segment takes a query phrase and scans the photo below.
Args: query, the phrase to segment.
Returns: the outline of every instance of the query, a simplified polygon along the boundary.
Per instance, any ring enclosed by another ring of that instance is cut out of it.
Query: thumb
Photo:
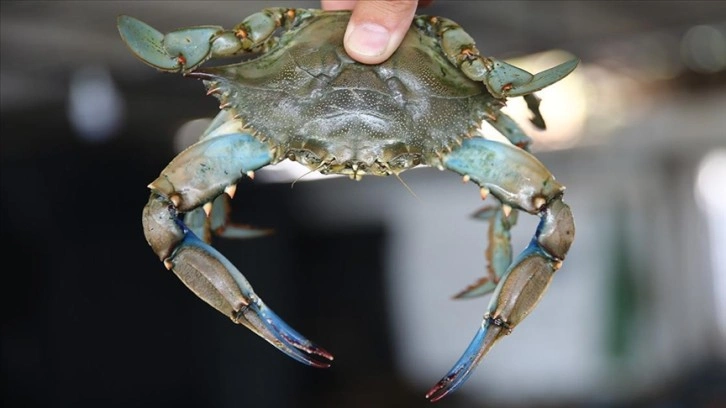
[[[353,59],[366,64],[375,64],[383,62],[390,57],[400,44],[411,24],[418,4],[417,0],[371,0],[369,1],[358,1],[353,10],[344,38],[344,44],[346,51]]]

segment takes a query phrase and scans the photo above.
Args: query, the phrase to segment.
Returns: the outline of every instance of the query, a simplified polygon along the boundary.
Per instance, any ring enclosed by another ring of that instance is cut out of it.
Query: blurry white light
[[[537,92],[536,95],[542,99],[540,110],[547,126],[546,130],[539,130],[527,120],[531,115],[523,98],[509,98],[503,112],[511,116],[522,128],[529,135],[535,140],[535,149],[559,149],[573,146],[581,138],[587,116],[587,95],[581,65],[562,80]],[[507,62],[533,73],[537,73],[574,58],[572,54],[562,51],[555,50],[509,60]]]
[[[285,160],[272,166],[268,166],[256,172],[256,180],[272,183],[287,183],[309,181],[317,180],[334,177],[342,177],[342,175],[324,175],[317,171],[312,171],[307,167],[295,161]]]
[[[186,122],[181,126],[179,128],[175,134],[173,141],[174,148],[177,153],[179,153],[197,141],[211,123],[213,119],[207,118],[202,118],[198,119],[194,119]]]
[[[694,71],[706,73],[712,73],[717,72],[726,68],[726,34],[715,27],[707,25],[699,25],[693,27],[687,31],[682,40],[681,47],[681,52],[685,63]]]
[[[714,149],[704,157],[699,165],[698,171],[696,176],[695,193],[697,201],[706,216],[709,233],[713,273],[716,307],[716,315],[718,323],[724,337],[726,337],[726,249],[726,199],[726,149]]]
[[[68,103],[68,113],[69,119],[78,136],[87,141],[96,142],[105,141],[115,136],[123,118],[123,101],[115,86],[108,70],[102,67],[85,67],[75,72],[71,78]]]
[[[665,33],[656,32],[642,36],[637,42],[639,51],[631,54],[627,56],[638,71],[638,75],[639,79],[646,82],[672,79],[679,75],[683,69],[683,64],[678,51],[679,38]]]

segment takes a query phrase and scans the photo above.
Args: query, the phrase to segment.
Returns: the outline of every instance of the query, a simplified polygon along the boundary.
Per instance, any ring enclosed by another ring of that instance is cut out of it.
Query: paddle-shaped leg
[[[496,288],[483,321],[472,342],[451,370],[425,396],[432,401],[437,401],[463,384],[481,359],[497,341],[509,333],[533,310],[549,284],[555,271],[559,268],[574,238],[574,223],[570,209],[562,200],[564,188],[535,157],[524,151],[509,145],[477,138],[466,140],[461,147],[444,158],[444,166],[469,178],[504,204],[540,216],[541,220],[531,242],[503,275]]]

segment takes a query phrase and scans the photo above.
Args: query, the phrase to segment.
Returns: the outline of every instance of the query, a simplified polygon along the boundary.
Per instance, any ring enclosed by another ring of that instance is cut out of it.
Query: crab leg
[[[488,245],[485,253],[487,261],[487,275],[481,278],[454,296],[455,299],[467,299],[485,295],[493,291],[512,262],[511,234],[510,229],[515,225],[518,211],[499,205],[485,207],[473,214],[475,218],[489,221],[488,236]]]
[[[292,358],[306,364],[317,367],[328,367],[333,357],[328,352],[312,343],[290,327],[268,308],[256,294],[246,279],[233,264],[212,247],[198,238],[179,217],[180,213],[192,211],[212,201],[248,173],[270,163],[274,154],[267,145],[256,140],[252,135],[242,132],[223,134],[210,134],[177,156],[150,185],[151,196],[143,211],[143,223],[145,236],[149,244],[167,268],[172,270],[190,290],[203,300],[238,324],[242,324]]]
[[[524,70],[499,60],[482,56],[476,47],[473,38],[466,33],[458,24],[447,18],[427,16],[417,16],[414,20],[414,25],[426,34],[437,39],[446,58],[472,80],[483,82],[494,97],[502,99],[507,97],[524,96],[535,92],[560,80],[569,74],[577,65],[580,60],[574,59],[534,75]],[[532,121],[538,126],[545,126],[537,109],[538,100],[531,98],[527,98],[527,102],[535,117]]]
[[[512,331],[534,308],[550,283],[554,273],[560,266],[574,238],[574,223],[570,209],[562,200],[564,188],[535,157],[520,149],[497,142],[478,138],[465,140],[460,149],[454,151],[443,159],[443,166],[466,176],[506,205],[540,216],[541,220],[531,242],[504,274],[496,288],[483,321],[470,345],[453,367],[425,396],[433,402],[440,399],[463,384],[481,359],[497,341]]]
[[[494,127],[498,132],[504,136],[514,145],[528,151],[531,144],[532,140],[521,128],[518,123],[517,123],[507,115],[498,110],[494,110],[485,117],[485,121]]]
[[[124,15],[118,17],[117,24],[121,37],[130,49],[141,61],[161,71],[189,73],[211,58],[222,58],[263,51],[275,41],[274,33],[280,28],[288,29],[296,25],[301,21],[317,14],[319,10],[301,10],[282,8],[269,8],[249,16],[249,17],[229,31],[219,26],[197,26],[180,29],[164,34],[138,19]]]

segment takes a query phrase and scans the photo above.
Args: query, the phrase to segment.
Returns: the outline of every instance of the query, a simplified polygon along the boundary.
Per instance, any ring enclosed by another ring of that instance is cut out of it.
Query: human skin
[[[353,59],[366,64],[378,64],[389,58],[398,47],[410,26],[417,8],[427,5],[431,0],[416,1],[412,0],[321,0],[321,5],[324,10],[352,10],[351,18],[346,30],[344,41],[345,50]]]

